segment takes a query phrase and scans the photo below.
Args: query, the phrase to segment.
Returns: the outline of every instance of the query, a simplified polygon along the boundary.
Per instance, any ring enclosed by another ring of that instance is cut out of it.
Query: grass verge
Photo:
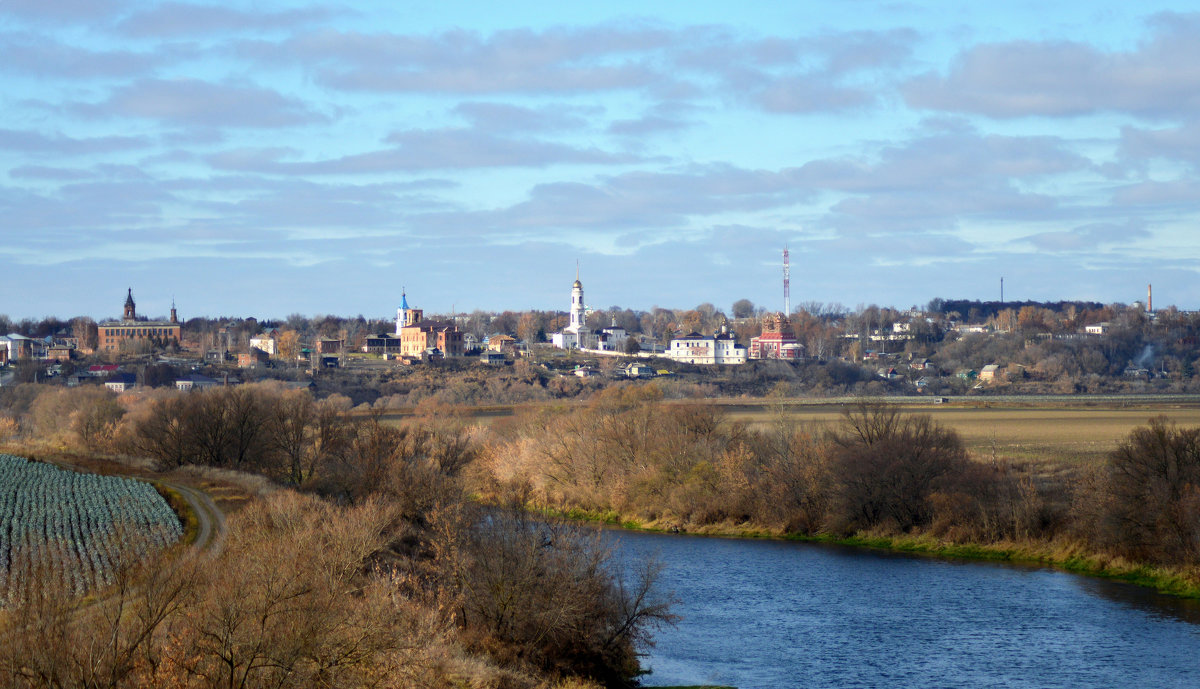
[[[176,490],[160,482],[153,482],[155,489],[164,498],[180,520],[183,530],[183,534],[179,542],[183,544],[193,544],[199,535],[199,520],[189,502]]]
[[[1052,567],[1066,572],[1138,585],[1168,595],[1200,600],[1200,571],[1186,571],[1178,568],[1147,565],[1100,553],[1086,552],[1077,544],[1027,542],[989,544],[945,542],[926,536],[886,536],[860,533],[848,537],[790,534],[783,536],[789,540],[828,543],[961,560],[987,561]]]
[[[1085,552],[1078,543],[1037,542],[984,544],[942,541],[926,535],[896,536],[860,533],[845,537],[826,534],[811,535],[781,532],[754,525],[719,524],[682,531],[665,522],[644,522],[626,517],[612,510],[604,511],[531,507],[530,511],[547,516],[650,533],[668,533],[731,538],[774,539],[833,544],[959,560],[1000,562],[1051,567],[1071,573],[1133,584],[1178,597],[1200,599],[1200,567],[1189,570],[1138,563],[1100,553]]]

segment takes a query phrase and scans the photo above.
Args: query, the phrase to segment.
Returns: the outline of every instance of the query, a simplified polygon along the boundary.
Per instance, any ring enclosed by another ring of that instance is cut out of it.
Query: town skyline
[[[791,247],[792,305],[814,302],[906,308],[938,298],[998,300],[1003,277],[1005,301],[1139,302],[1153,283],[1156,306],[1200,309],[1196,99],[1200,17],[1171,2],[1015,3],[996,8],[948,2],[733,8],[715,1],[653,9],[632,1],[576,6],[368,3],[349,9],[319,2],[145,3],[17,0],[0,5],[4,123],[0,128],[1,312],[13,319],[119,315],[120,300],[131,286],[143,314],[164,316],[174,299],[182,317],[394,314],[403,285],[428,313],[565,309],[577,261],[592,308],[682,308],[747,299],[772,312],[783,309],[780,250]]]

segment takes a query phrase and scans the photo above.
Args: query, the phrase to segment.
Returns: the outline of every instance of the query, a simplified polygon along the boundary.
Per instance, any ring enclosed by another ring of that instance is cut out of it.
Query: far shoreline
[[[964,562],[988,562],[1021,566],[1046,567],[1071,574],[1130,584],[1176,598],[1200,600],[1200,582],[1190,581],[1184,573],[1174,568],[1152,566],[1085,550],[1078,543],[1000,543],[992,544],[948,542],[925,535],[902,536],[860,533],[842,537],[826,534],[811,535],[781,532],[764,527],[748,525],[744,528],[725,525],[714,525],[695,530],[679,529],[624,517],[614,512],[595,512],[578,509],[563,510],[530,506],[528,510],[536,514],[599,527],[658,535],[700,537],[746,540],[771,540],[833,545]]]

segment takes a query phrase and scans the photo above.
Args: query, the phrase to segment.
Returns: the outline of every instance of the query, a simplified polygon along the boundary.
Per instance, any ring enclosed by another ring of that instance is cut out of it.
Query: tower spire
[[[136,309],[134,300],[132,296],[132,290],[130,286],[127,292],[127,298],[124,305],[124,312],[123,319],[126,320],[131,321],[136,319]]]

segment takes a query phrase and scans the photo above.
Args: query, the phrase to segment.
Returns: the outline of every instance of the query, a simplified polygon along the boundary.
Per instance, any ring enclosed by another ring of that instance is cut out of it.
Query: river
[[[674,592],[682,622],[654,633],[656,644],[642,664],[653,672],[642,680],[645,685],[720,684],[746,689],[892,687],[983,688],[1200,688],[1200,602],[1162,596],[1141,588],[1044,569],[987,563],[953,561],[819,544],[675,536],[609,531],[623,557],[657,556],[663,564],[662,590]]]

